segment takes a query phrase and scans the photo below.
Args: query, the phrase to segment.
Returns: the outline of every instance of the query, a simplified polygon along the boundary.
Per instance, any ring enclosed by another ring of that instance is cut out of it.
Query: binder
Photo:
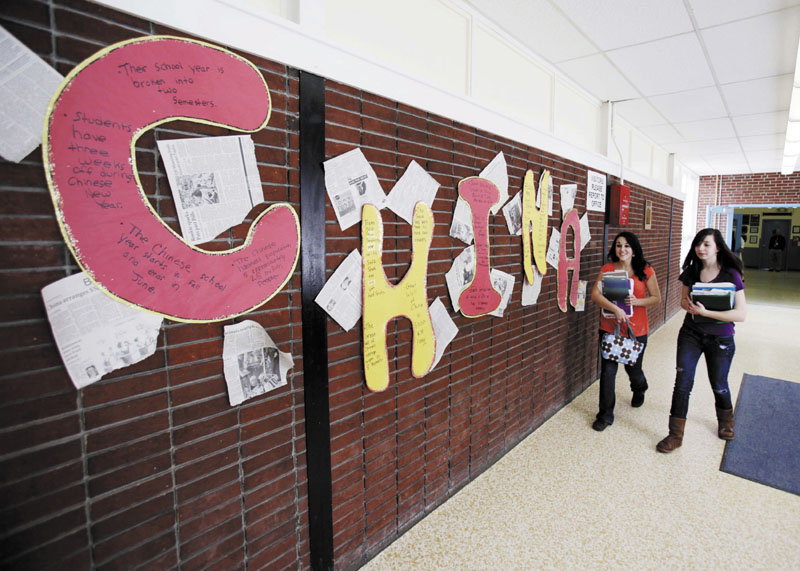
[[[623,270],[603,273],[601,280],[602,293],[607,299],[625,311],[626,315],[629,317],[633,316],[633,306],[627,305],[624,300],[633,293],[633,279],[628,277],[627,272]],[[604,309],[600,312],[604,318],[614,318],[614,314]]]
[[[693,287],[690,295],[693,301],[701,303],[706,308],[713,311],[726,311],[734,308],[735,302],[735,285],[729,282],[713,283],[705,283],[697,282]],[[717,324],[726,322],[699,315],[693,315],[693,320],[697,323],[712,323]]]

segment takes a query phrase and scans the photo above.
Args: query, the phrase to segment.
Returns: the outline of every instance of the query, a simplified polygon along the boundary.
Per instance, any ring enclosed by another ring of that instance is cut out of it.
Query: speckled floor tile
[[[368,571],[393,570],[577,569],[582,568],[638,569],[800,569],[800,497],[719,471],[725,443],[717,438],[714,403],[703,361],[699,364],[682,447],[670,454],[656,453],[655,444],[666,435],[674,372],[676,336],[684,315],[682,311],[651,336],[643,365],[650,385],[643,407],[631,409],[627,378],[622,369],[617,376],[616,423],[600,434],[590,429],[597,408],[598,386],[597,382],[494,465],[363,567]],[[735,357],[729,379],[735,399],[737,395],[744,372],[800,382],[800,346],[796,329],[800,316],[800,304],[767,305],[754,294],[746,323],[737,324]]]

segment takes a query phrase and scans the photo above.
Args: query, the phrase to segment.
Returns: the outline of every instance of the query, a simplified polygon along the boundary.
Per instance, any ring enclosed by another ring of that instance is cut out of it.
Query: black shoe
[[[605,430],[605,428],[609,426],[609,424],[602,420],[598,419],[597,419],[593,422],[592,427],[594,430],[599,432]]]
[[[638,391],[633,393],[631,404],[632,407],[641,407],[644,402],[644,391],[638,392]]]

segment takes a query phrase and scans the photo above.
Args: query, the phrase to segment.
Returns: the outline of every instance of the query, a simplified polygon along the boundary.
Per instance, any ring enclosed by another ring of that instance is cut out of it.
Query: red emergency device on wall
[[[614,184],[611,188],[609,223],[612,225],[628,225],[629,221],[630,199],[630,187],[622,184]]]

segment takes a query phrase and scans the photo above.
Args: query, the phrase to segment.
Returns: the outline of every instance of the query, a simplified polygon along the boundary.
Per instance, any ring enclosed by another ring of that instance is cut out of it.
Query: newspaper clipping
[[[380,210],[385,206],[386,196],[374,171],[359,147],[343,154],[324,162],[326,189],[341,229],[345,230],[361,220],[361,212],[363,204],[370,203]]]
[[[471,210],[467,202],[459,197],[456,202],[456,206],[453,213],[449,235],[458,239],[468,245],[472,243],[474,236],[472,225]]]
[[[494,289],[501,294],[501,301],[499,307],[491,313],[489,314],[496,317],[502,317],[511,297],[515,280],[513,276],[507,273],[497,269],[492,269],[490,273],[490,278]]]
[[[158,336],[163,318],[118,301],[107,295],[96,286],[85,273],[80,272],[42,288],[42,295],[46,311],[59,352],[73,384],[79,389],[97,381],[110,372],[139,362],[153,354],[156,349]]]
[[[471,245],[463,250],[454,260],[450,268],[445,276],[452,307],[456,312],[460,311],[459,297],[463,289],[471,283],[474,277],[475,271],[475,246]]]
[[[293,359],[290,353],[281,352],[261,325],[251,320],[246,320],[234,325],[224,327],[223,364],[225,378],[228,389],[230,406],[235,406],[246,400],[260,395],[287,384],[287,373],[293,366]]]
[[[577,192],[577,184],[567,184],[563,185],[560,185],[560,199],[562,216],[562,220],[568,211],[573,208],[575,199]]]
[[[315,302],[346,331],[350,330],[362,316],[362,258],[358,250],[354,249],[341,263],[315,298]]]
[[[411,225],[413,221],[413,213],[417,202],[425,202],[431,209],[440,185],[429,173],[416,162],[412,160],[404,173],[387,196],[387,207]]]
[[[522,193],[518,192],[503,208],[503,212],[510,235],[521,236],[522,232],[522,205],[521,201]]]
[[[534,276],[534,284],[529,284],[527,280],[523,278],[522,283],[522,299],[521,304],[524,306],[529,306],[534,305],[537,303],[539,295],[541,291],[543,277],[534,264],[533,268]]]
[[[12,162],[19,162],[40,145],[42,141],[42,128],[50,101],[63,79],[59,73],[0,25],[0,156]],[[72,120],[82,121],[78,116]]]
[[[256,163],[254,143],[249,135],[168,140],[158,141],[159,150],[162,155],[173,196],[183,237],[189,244],[199,244],[211,240],[227,229],[241,223],[254,206],[264,201],[260,177]]]
[[[491,208],[491,212],[494,216],[506,202],[509,196],[508,191],[508,183],[507,164],[503,153],[501,150],[481,172],[479,176],[488,179],[496,185],[500,193],[499,201]]]
[[[552,228],[548,249],[546,253],[546,262],[556,269],[558,268],[560,255],[560,246],[561,234],[556,228]]]
[[[437,365],[444,353],[446,349],[458,333],[458,329],[455,323],[450,316],[440,298],[437,297],[429,307],[429,311],[431,318],[434,332],[435,344],[435,357],[433,367]]]

